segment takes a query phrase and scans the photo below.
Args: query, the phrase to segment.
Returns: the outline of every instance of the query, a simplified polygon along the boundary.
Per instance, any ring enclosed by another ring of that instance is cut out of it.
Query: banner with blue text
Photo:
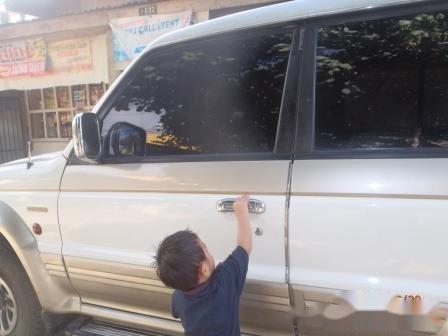
[[[122,61],[131,60],[141,53],[146,46],[157,38],[162,35],[190,25],[192,14],[192,10],[182,12],[167,14],[162,14],[147,16],[142,16],[123,18],[111,20],[110,26],[114,34],[113,49],[115,61]]]

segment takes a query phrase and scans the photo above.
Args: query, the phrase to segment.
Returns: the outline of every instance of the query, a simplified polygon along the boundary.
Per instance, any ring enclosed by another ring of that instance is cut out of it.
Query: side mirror
[[[72,125],[75,155],[81,160],[89,162],[96,162],[100,156],[101,150],[101,144],[99,126],[98,120],[96,114],[92,113],[80,113],[75,116]]]
[[[118,157],[127,157],[144,156],[146,148],[146,134],[145,130],[132,124],[124,122],[118,122],[112,126],[109,130],[105,140],[106,151],[107,155]]]

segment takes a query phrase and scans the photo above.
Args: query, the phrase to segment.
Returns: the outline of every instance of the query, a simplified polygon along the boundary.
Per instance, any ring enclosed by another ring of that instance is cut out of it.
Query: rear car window
[[[316,61],[316,149],[323,150],[407,148],[414,149],[431,147],[448,148],[448,12],[437,12],[328,26],[319,28]]]

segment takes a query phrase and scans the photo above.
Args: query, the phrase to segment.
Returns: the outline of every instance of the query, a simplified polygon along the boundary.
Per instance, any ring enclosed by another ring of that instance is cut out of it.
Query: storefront
[[[10,155],[4,155],[3,162],[22,157],[26,154],[27,147],[26,142],[31,140],[33,153],[38,154],[61,150],[66,146],[71,137],[71,124],[75,113],[91,111],[108,87],[108,78],[107,53],[106,35],[86,36],[74,39],[61,39],[54,35],[49,37],[41,36],[30,39],[17,40],[13,42],[0,42],[0,89],[4,94],[3,99],[10,107],[13,97],[18,102],[14,108],[20,116],[20,123],[18,118],[12,126],[20,125],[20,135],[17,139],[17,132],[12,134],[11,125],[0,130],[0,151],[12,151],[7,139],[14,138],[14,148],[21,148]],[[10,115],[5,112],[0,112],[0,118],[6,126],[6,120],[11,124]],[[16,145],[20,141],[22,146]]]

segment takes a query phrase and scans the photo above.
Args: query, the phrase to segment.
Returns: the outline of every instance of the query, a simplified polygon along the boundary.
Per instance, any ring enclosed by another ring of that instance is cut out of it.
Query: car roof
[[[162,36],[152,43],[147,49],[153,49],[154,47],[225,32],[235,30],[267,25],[296,20],[301,20],[358,11],[367,10],[416,3],[423,3],[430,0],[295,0],[250,10],[230,15],[193,25]]]
[[[110,88],[101,99],[103,101],[111,94],[121,81],[132,69],[150,51],[159,47],[176,43],[226,32],[249,28],[265,26],[277,23],[309,19],[352,12],[405,5],[409,4],[426,3],[435,0],[296,0],[263,7],[234,14],[203,22],[163,35],[148,45],[143,52],[134,59],[129,67],[119,76],[119,80],[115,80],[112,84]],[[102,106],[101,101],[96,106]],[[94,112],[97,112],[95,107]]]

